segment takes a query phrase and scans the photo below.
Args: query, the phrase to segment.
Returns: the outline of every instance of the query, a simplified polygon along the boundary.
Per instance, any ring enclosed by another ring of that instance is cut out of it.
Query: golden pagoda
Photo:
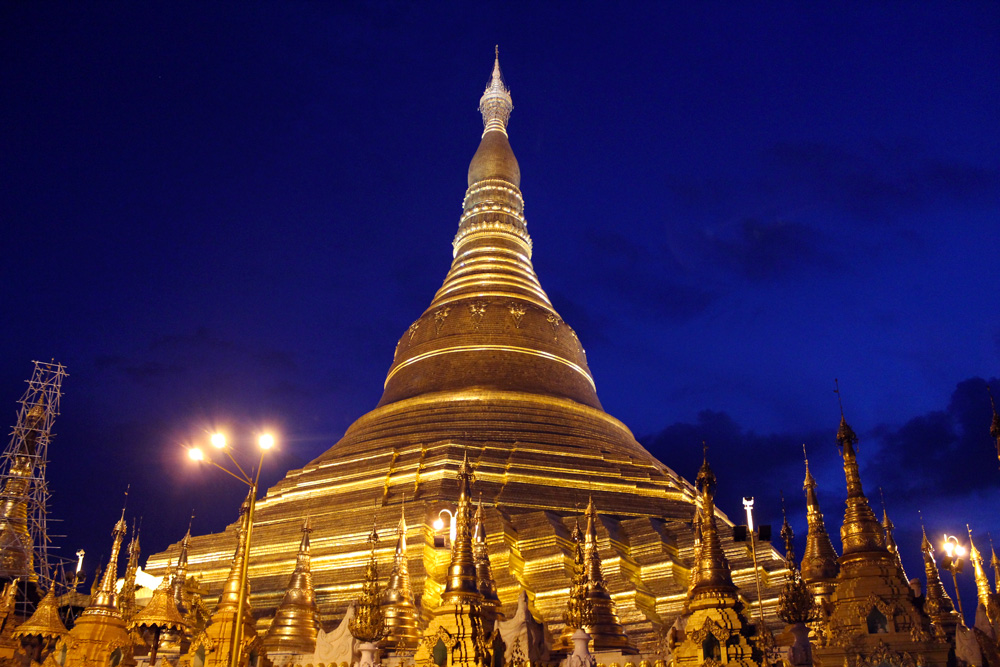
[[[310,535],[312,529],[307,516],[302,525],[302,536],[295,568],[288,583],[285,595],[267,631],[264,641],[264,645],[270,654],[289,652],[293,653],[312,654],[315,649],[319,623],[311,572],[310,549]]]
[[[716,488],[716,478],[708,463],[707,455],[695,481],[700,494],[701,540],[698,557],[692,572],[695,582],[687,597],[687,611],[678,623],[683,629],[682,639],[673,652],[673,662],[676,667],[729,664],[747,667],[761,665],[763,656],[753,639],[757,630],[745,615],[737,586],[733,582],[730,565],[723,549],[716,522],[714,499]]]
[[[121,517],[115,525],[113,532],[113,543],[108,564],[98,587],[93,594],[91,603],[76,620],[75,625],[65,637],[59,641],[54,652],[59,658],[57,662],[68,667],[101,666],[116,667],[128,654],[132,646],[131,638],[117,604],[115,589],[118,559],[122,541],[126,533],[126,526],[123,509]]]
[[[385,634],[380,643],[380,648],[398,654],[413,652],[417,647],[419,639],[417,612],[414,605],[407,562],[407,528],[405,515],[402,511],[397,529],[397,538],[392,569],[389,576],[382,603],[385,622]]]
[[[860,477],[856,449],[858,439],[842,414],[836,438],[842,456],[847,488],[846,510],[841,533],[843,548],[835,590],[830,600],[830,614],[826,620],[820,646],[813,647],[814,662],[821,667],[835,667],[889,663],[909,667],[919,663],[931,667],[944,667],[948,662],[949,644],[933,635],[928,617],[915,604],[913,594],[893,555],[887,548],[883,527],[876,518],[864,493]]]
[[[417,666],[460,667],[480,667],[492,663],[491,651],[495,630],[487,633],[482,613],[484,598],[478,583],[478,574],[473,551],[471,504],[471,485],[473,477],[467,458],[463,458],[458,474],[459,482],[459,499],[454,519],[455,531],[451,546],[451,553],[447,581],[440,604],[435,608],[430,622],[423,632],[414,660]]]
[[[808,586],[821,610],[825,611],[836,584],[836,578],[839,570],[838,556],[827,531],[816,491],[816,482],[810,471],[808,459],[805,455],[805,445],[803,445],[803,453],[805,457],[805,478],[803,487],[806,497],[808,531],[806,545],[801,564],[801,576]]]
[[[451,557],[435,523],[442,511],[455,509],[454,475],[466,453],[476,473],[490,535],[503,535],[486,545],[503,614],[513,615],[521,590],[527,591],[532,611],[559,634],[571,575],[565,565],[571,547],[566,524],[589,490],[601,512],[599,530],[607,592],[615,601],[620,623],[637,647],[654,641],[657,627],[681,613],[693,547],[689,524],[696,496],[693,486],[645,451],[625,425],[603,411],[580,339],[551,303],[534,271],[518,163],[507,135],[513,102],[496,60],[480,105],[484,131],[468,169],[467,190],[452,247],[451,268],[427,309],[404,330],[394,351],[379,405],[353,423],[338,443],[300,469],[291,470],[256,504],[250,572],[254,610],[262,617],[272,616],[284,595],[288,573],[294,567],[299,525],[306,514],[326,540],[312,545],[313,578],[325,625],[341,619],[364,578],[365,564],[355,550],[369,529],[366,518],[374,504],[382,520],[398,521],[405,496],[412,540],[406,555],[414,602],[426,621],[442,602]],[[219,595],[231,552],[230,535],[221,533],[190,538],[191,573],[199,575],[209,595]],[[181,549],[179,543],[148,559],[146,570],[159,575]],[[739,551],[736,573],[745,588],[753,589],[751,558]],[[770,571],[783,568],[777,554],[761,563]],[[763,593],[776,599],[777,585]]]

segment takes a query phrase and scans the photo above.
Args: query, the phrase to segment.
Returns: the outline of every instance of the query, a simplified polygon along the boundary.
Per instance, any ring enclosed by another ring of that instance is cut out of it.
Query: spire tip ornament
[[[484,135],[490,131],[496,130],[506,134],[506,129],[513,106],[511,95],[503,80],[499,62],[499,50],[497,44],[495,50],[495,60],[491,78],[480,100],[479,110],[483,117],[484,127]]]

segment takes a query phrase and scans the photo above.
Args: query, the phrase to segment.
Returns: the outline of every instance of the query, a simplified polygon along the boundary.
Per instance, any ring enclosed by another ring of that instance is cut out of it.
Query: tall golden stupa
[[[480,106],[485,129],[468,169],[468,183],[448,274],[427,309],[404,332],[395,349],[377,408],[359,418],[333,447],[301,469],[289,471],[257,504],[249,569],[254,613],[262,628],[281,600],[298,555],[303,518],[312,521],[311,564],[317,605],[324,628],[334,626],[361,588],[369,552],[366,542],[374,513],[380,526],[399,523],[405,498],[407,520],[404,545],[414,600],[425,625],[441,603],[449,560],[448,527],[434,527],[456,510],[458,469],[467,455],[482,501],[489,557],[504,615],[513,616],[521,589],[527,592],[530,611],[559,635],[574,569],[572,530],[589,498],[594,499],[596,543],[608,592],[631,644],[640,650],[654,640],[654,630],[682,613],[694,560],[695,488],[639,445],[627,427],[602,409],[581,341],[552,305],[533,270],[519,165],[509,142],[507,127],[513,104],[497,60]],[[210,594],[219,594],[230,568],[234,540],[231,532],[191,537],[188,574],[198,576]],[[732,542],[728,519],[719,512],[720,536],[735,584],[753,599],[754,569],[746,546]],[[767,614],[773,615],[785,570],[780,556],[767,545],[758,545]],[[180,551],[179,543],[149,558],[146,569],[161,574]],[[378,559],[387,572],[398,547],[388,539],[379,544]]]

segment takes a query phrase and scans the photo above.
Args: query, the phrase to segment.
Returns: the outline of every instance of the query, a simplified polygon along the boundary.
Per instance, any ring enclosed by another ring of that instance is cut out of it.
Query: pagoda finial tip
[[[510,90],[505,85],[499,63],[499,46],[495,45],[495,60],[491,78],[480,100],[479,109],[482,115],[484,124],[484,135],[491,130],[497,130],[506,134],[506,128],[513,106]]]

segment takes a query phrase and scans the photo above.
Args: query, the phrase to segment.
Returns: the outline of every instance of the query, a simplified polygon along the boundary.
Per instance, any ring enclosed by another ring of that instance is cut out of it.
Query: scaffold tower
[[[19,402],[17,420],[12,432],[10,441],[0,461],[0,580],[15,580],[38,582],[43,590],[47,590],[54,584],[49,553],[50,543],[47,528],[47,514],[49,495],[46,477],[47,449],[54,434],[52,430],[55,418],[59,415],[62,379],[67,375],[65,367],[53,360],[49,362],[34,361],[34,369],[26,390]]]

